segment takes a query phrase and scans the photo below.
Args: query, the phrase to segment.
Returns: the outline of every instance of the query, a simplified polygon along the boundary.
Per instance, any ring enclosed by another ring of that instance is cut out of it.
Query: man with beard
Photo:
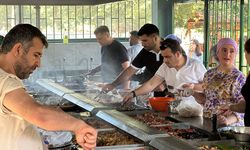
[[[131,30],[130,35],[129,41],[130,47],[128,49],[128,53],[130,60],[131,63],[134,59],[142,49],[143,48],[140,42],[138,34],[138,31],[134,31],[136,30],[132,31]]]
[[[83,121],[75,118],[67,114],[60,110],[46,106],[41,105],[35,101],[25,90],[24,86],[21,80],[27,79],[34,70],[38,67],[40,67],[41,59],[44,48],[48,46],[48,44],[45,37],[38,28],[28,24],[19,24],[10,30],[4,38],[0,52],[0,123],[1,121],[0,130],[0,141],[1,149],[8,150],[43,150],[43,145],[42,140],[34,127],[37,126],[46,130],[55,131],[64,130],[73,132],[75,134],[77,142],[85,149],[94,149],[96,145],[97,131],[88,125]]]
[[[136,30],[130,32],[129,42],[130,46],[128,49],[128,55],[130,59],[130,61],[131,63],[134,59],[142,49],[143,48],[140,42],[138,34],[138,31],[134,31]],[[137,81],[132,81],[134,80],[130,81],[130,88],[134,88],[138,86],[139,84],[139,82]],[[137,75],[142,73],[143,72],[143,68],[139,70],[138,71],[136,74]]]
[[[103,85],[102,89],[105,91],[109,91],[113,89],[117,86],[124,82],[129,80],[138,70],[144,67],[145,67],[145,69],[143,77],[140,82],[142,83],[146,81],[152,77],[163,62],[163,58],[160,54],[160,43],[159,30],[155,25],[151,24],[146,24],[142,26],[138,32],[138,35],[141,41],[143,48],[135,58],[132,62],[130,66],[121,73],[113,82],[109,84]]]

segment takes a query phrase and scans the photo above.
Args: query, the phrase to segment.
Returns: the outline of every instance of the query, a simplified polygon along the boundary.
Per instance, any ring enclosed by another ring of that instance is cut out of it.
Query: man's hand
[[[217,107],[218,112],[217,113],[217,114],[222,115],[226,117],[233,115],[233,111],[230,110],[230,105],[226,104],[222,105],[221,105]]]
[[[187,84],[183,84],[182,87],[182,88],[186,89],[184,88],[189,89],[194,89],[194,84],[192,83],[185,83]]]
[[[222,126],[228,126],[229,125],[229,121],[226,116],[222,115],[218,115],[217,118],[218,124]]]
[[[124,96],[123,101],[123,106],[125,104],[133,98],[134,96],[132,92],[128,93],[128,94]]]
[[[95,129],[88,125],[84,123],[85,124],[80,127],[80,128],[75,131],[74,131],[76,138],[78,144],[85,150],[94,150],[95,146],[96,148],[97,133],[96,129]]]
[[[113,89],[116,87],[112,85],[114,84],[104,84],[100,85],[97,85],[102,88],[102,91],[108,92],[113,90]]]

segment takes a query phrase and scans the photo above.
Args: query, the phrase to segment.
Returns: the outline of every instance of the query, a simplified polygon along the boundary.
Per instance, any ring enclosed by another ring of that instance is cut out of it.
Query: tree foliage
[[[176,3],[174,7],[174,26],[177,28],[187,28],[187,23],[188,19],[192,19],[195,18],[196,13],[200,13],[203,14],[204,10],[204,1],[198,1],[194,3]]]

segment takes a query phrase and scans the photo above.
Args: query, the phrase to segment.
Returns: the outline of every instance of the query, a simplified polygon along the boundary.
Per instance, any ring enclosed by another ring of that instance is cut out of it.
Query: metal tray
[[[210,148],[215,147],[219,149],[228,150],[249,150],[250,146],[249,148],[249,142],[248,144],[244,143],[239,143],[232,139],[223,139],[225,140],[213,141],[194,141],[196,140],[190,141],[190,145],[191,144],[197,147],[197,148],[201,148],[201,147],[209,149]]]
[[[197,148],[182,140],[178,139],[174,137],[161,137],[157,138],[156,138],[152,140],[151,140],[149,144],[155,148],[159,150],[197,150]]]
[[[125,145],[134,145],[138,146],[140,143],[140,146],[142,146],[144,145],[143,141],[140,140],[124,132],[117,129],[115,130],[108,130],[110,131],[103,130],[99,130],[98,133],[97,143],[97,147],[114,146],[120,145],[118,146]]]
[[[98,117],[108,122],[118,128],[132,135],[145,142],[147,142],[151,140],[156,137],[162,137],[169,136],[167,134],[152,128],[150,128],[143,123],[132,118],[128,116],[123,113],[119,112],[115,110],[101,110],[95,115]]]
[[[218,129],[218,133],[219,131],[220,133],[229,137],[233,137],[236,141],[243,142],[250,142],[250,127],[236,126],[238,127],[230,126],[228,127],[223,127]]]

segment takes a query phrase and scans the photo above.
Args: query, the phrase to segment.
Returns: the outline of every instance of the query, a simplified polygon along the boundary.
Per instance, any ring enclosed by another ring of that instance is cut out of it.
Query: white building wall
[[[45,77],[49,76],[49,78],[54,78],[58,75],[51,73],[51,74],[47,72],[59,72],[59,74],[65,73],[68,74],[71,72],[81,72],[85,71],[85,72],[99,65],[100,65],[101,53],[100,49],[100,45],[96,42],[85,42],[81,43],[71,43],[67,44],[59,43],[49,43],[49,47],[45,50],[42,59],[41,67],[36,70],[31,76],[29,80],[35,81],[36,79]],[[124,42],[126,43],[122,43],[126,47],[130,46],[128,42]]]

